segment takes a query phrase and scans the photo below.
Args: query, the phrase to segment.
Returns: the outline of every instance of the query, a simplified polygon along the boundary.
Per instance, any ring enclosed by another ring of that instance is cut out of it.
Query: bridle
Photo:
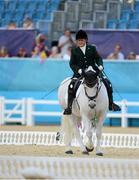
[[[97,79],[96,79],[91,83],[88,84],[87,81],[84,81],[84,85],[85,83],[84,88],[85,94],[89,101],[89,102],[94,101],[95,102],[92,106],[91,103],[89,103],[89,107],[92,109],[95,108],[96,104],[96,99],[98,95],[101,88],[101,84],[102,86],[100,78],[97,76]],[[96,92],[94,96],[89,96],[87,93],[87,87],[92,88],[95,86],[96,84]]]

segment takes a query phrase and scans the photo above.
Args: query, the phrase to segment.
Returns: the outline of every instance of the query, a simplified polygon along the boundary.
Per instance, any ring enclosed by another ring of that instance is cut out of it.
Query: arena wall
[[[25,97],[30,97],[36,99],[57,100],[57,90],[60,83],[63,79],[67,77],[72,76],[72,72],[69,67],[69,62],[65,60],[58,60],[48,59],[44,61],[35,58],[29,59],[28,58],[24,59],[12,58],[13,59],[6,58],[8,59],[0,59],[0,96],[4,96],[5,98],[12,99],[19,99]],[[104,60],[105,73],[109,78],[113,84],[114,94],[114,100],[121,101],[122,99],[126,99],[129,101],[139,101],[139,88],[138,84],[139,80],[139,75],[138,71],[139,67],[139,61],[126,61],[128,60],[120,61],[112,61]],[[60,119],[55,117],[48,117],[48,119],[44,117],[45,118],[35,122],[39,124],[41,123],[56,124],[60,124]],[[104,122],[108,125],[117,126],[121,125],[120,124],[121,120],[116,118],[113,120],[109,119]],[[129,119],[129,126],[136,126],[139,124],[137,119]],[[133,112],[138,112],[138,107],[132,107],[131,110]],[[60,111],[60,107],[54,107],[53,110]],[[46,108],[51,109],[48,105]]]
[[[63,79],[69,76],[72,76],[72,72],[68,66],[69,66],[69,62],[68,61],[60,60],[54,60],[50,59],[43,62],[37,59],[32,58],[31,60],[26,58],[27,59],[23,59],[13,58],[11,59],[4,59],[0,60],[0,83],[1,91],[49,91],[58,86]],[[138,72],[139,66],[139,61],[126,61],[128,60],[120,61],[108,61],[104,60],[104,62],[105,72],[111,81],[113,85],[114,88],[120,93],[138,93],[139,91],[139,86],[137,86],[137,82],[139,82],[139,76]]]

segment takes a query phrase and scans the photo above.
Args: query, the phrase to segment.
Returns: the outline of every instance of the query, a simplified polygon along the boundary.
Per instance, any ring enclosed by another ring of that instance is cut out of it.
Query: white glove
[[[78,72],[81,76],[82,73],[82,69],[79,69]]]
[[[104,69],[102,65],[98,66],[98,69],[101,71]]]

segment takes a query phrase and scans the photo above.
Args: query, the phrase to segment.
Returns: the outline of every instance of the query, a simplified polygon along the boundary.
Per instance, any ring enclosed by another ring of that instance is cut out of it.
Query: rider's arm
[[[98,53],[95,46],[94,47],[94,53],[95,63],[99,66],[97,67],[102,66],[103,68],[103,62],[102,58]]]
[[[79,73],[80,66],[79,68],[78,63],[78,61],[76,57],[76,53],[74,47],[71,51],[71,55],[70,62],[69,63],[71,68],[75,74]]]

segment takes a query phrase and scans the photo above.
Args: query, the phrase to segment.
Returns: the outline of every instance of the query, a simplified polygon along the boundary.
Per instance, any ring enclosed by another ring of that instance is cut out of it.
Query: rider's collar
[[[79,48],[82,50],[83,54],[85,54],[86,48],[86,44],[82,47]]]

